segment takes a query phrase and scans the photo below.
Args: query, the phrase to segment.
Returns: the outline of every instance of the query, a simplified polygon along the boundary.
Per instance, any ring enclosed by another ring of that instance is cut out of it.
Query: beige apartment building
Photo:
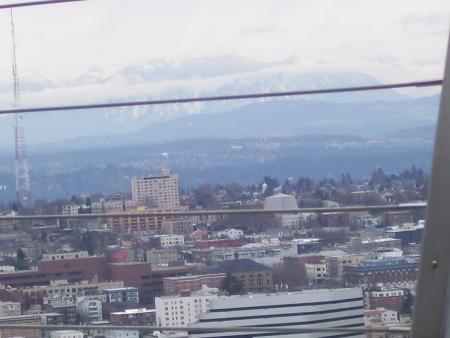
[[[0,302],[0,317],[2,317],[17,316],[22,315],[21,307],[21,303],[19,302]]]
[[[351,265],[358,265],[361,261],[365,259],[365,255],[354,255],[348,254],[350,255],[330,256],[325,257],[326,268],[326,278],[333,280],[342,280],[343,276],[344,266]]]
[[[112,281],[85,281],[80,283],[70,284],[66,281],[62,280],[62,281],[53,282],[49,285],[37,286],[17,289],[22,292],[25,298],[29,300],[30,304],[41,304],[43,297],[47,297],[56,294],[68,294],[74,297],[82,292],[87,289],[97,289],[99,293],[102,293],[104,289],[116,288],[120,288],[124,287],[124,282],[120,280]]]
[[[122,212],[136,207],[137,202],[133,200],[127,200],[123,198],[118,197],[111,199],[101,199],[97,202],[92,202],[92,214],[106,213],[117,212]]]
[[[140,207],[134,210],[128,210],[125,212],[120,213],[125,215],[107,218],[106,221],[107,227],[112,231],[118,233],[144,233],[155,234],[162,231],[162,225],[164,221],[172,221],[178,219],[174,216],[160,216],[156,213],[173,212],[177,212],[185,210],[185,208],[177,206],[179,207],[166,207],[154,208]],[[148,215],[135,215],[136,212],[145,212],[150,214]]]
[[[132,199],[136,201],[139,204],[151,207],[176,207],[180,205],[179,190],[179,185],[178,174],[170,174],[170,168],[164,168],[162,174],[157,176],[145,176],[141,178],[132,177]]]
[[[176,249],[171,249],[165,248],[167,249],[161,249],[157,250],[155,249],[147,250],[146,253],[146,261],[151,263],[154,264],[168,264],[169,262],[178,260],[178,250]]]
[[[89,257],[89,255],[87,251],[78,251],[76,252],[57,252],[50,254],[43,254],[41,260],[45,261],[54,260],[72,259],[77,258],[84,258]]]

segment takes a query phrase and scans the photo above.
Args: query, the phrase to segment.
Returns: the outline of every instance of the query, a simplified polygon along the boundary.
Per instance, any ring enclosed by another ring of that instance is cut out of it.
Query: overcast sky
[[[95,65],[112,70],[134,63],[156,58],[176,59],[220,55],[227,53],[239,55],[263,61],[280,61],[295,55],[308,60],[313,64],[328,63],[337,68],[361,70],[368,72],[374,60],[381,62],[397,62],[399,66],[408,65],[419,68],[430,67],[431,76],[439,76],[432,66],[438,64],[442,67],[448,36],[450,12],[450,1],[392,0],[359,1],[345,0],[313,1],[245,0],[233,1],[195,0],[191,1],[113,0],[90,0],[80,2],[18,8],[14,9],[17,55],[20,71],[24,73],[36,73],[53,77],[68,76],[79,73]],[[2,72],[10,73],[11,55],[9,10],[2,10],[0,19],[1,25],[0,36],[2,45],[1,66]]]
[[[13,12],[14,18],[18,68],[20,77],[43,76],[53,79],[70,79],[95,66],[111,72],[129,65],[157,58],[175,60],[187,58],[233,54],[261,61],[281,61],[294,56],[302,60],[301,67],[305,70],[352,70],[367,73],[386,83],[435,79],[442,78],[450,21],[450,2],[441,0],[320,0],[191,0],[90,0],[79,2],[16,8]],[[11,67],[11,37],[10,10],[0,10],[0,83],[12,82]],[[8,3],[26,2],[12,0]]]

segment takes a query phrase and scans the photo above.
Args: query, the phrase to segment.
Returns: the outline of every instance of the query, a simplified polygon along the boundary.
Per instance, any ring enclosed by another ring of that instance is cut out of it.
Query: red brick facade
[[[184,291],[188,291],[192,292],[201,290],[203,284],[210,288],[220,288],[223,280],[227,274],[223,273],[220,273],[218,274],[210,274],[193,276],[189,276],[173,278],[163,278],[164,289],[164,293],[168,295],[175,295],[180,294]]]

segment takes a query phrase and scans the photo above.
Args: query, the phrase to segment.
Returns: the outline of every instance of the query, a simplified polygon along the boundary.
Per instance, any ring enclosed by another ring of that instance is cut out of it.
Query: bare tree
[[[274,282],[277,285],[281,285],[285,286],[287,284],[289,290],[299,290],[303,286],[307,285],[307,277],[306,272],[304,267],[298,263],[290,261],[284,261],[281,263],[277,264],[272,267]]]

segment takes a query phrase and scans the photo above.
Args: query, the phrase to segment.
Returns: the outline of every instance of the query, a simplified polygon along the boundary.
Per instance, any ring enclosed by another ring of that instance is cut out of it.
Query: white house
[[[397,312],[395,311],[383,308],[376,308],[378,309],[364,311],[364,315],[365,325],[368,326],[384,324],[388,324],[399,323],[399,321],[397,317]]]
[[[243,237],[243,232],[244,231],[232,228],[231,228],[223,231],[218,232],[218,237],[225,236],[229,239],[231,240],[235,240],[240,238]]]
[[[62,330],[58,331],[52,331],[50,335],[51,338],[83,338],[83,333],[82,331],[70,330]]]

